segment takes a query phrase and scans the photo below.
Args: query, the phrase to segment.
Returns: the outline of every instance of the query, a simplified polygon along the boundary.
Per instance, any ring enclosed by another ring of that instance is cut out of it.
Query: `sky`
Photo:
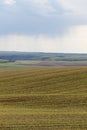
[[[87,53],[87,0],[0,0],[0,51],[11,51],[40,52],[44,52],[73,53]]]

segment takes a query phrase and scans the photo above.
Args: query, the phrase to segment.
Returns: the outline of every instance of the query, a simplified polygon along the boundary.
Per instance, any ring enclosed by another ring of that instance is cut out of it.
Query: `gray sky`
[[[0,0],[0,50],[17,51],[21,51],[50,52],[72,52],[87,53],[87,0]]]

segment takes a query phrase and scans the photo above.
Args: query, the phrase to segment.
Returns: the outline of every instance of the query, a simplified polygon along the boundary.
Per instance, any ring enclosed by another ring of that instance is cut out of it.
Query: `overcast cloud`
[[[87,32],[87,0],[0,0],[0,50],[4,50],[27,51],[34,51],[53,52],[87,52],[87,40],[86,36]]]

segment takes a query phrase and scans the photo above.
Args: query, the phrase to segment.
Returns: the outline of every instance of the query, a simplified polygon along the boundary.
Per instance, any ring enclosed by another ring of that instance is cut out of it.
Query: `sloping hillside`
[[[30,69],[18,70],[1,71],[0,74],[0,127],[2,130],[6,129],[17,130],[23,129],[21,130],[54,130],[52,129],[59,130],[83,130],[81,129],[86,130],[87,128],[87,67],[68,67],[70,68],[64,67],[59,68],[53,67],[55,68],[36,68]]]

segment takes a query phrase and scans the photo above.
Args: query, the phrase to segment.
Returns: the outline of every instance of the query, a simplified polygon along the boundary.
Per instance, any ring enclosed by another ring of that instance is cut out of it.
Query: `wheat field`
[[[4,70],[0,71],[0,130],[87,130],[87,67],[51,67],[53,68],[48,67],[46,68],[31,68],[16,70]]]

